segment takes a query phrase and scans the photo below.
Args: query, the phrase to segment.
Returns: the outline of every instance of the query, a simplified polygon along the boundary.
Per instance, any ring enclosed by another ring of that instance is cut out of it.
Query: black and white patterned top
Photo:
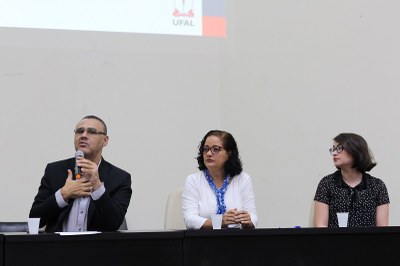
[[[377,206],[389,203],[389,198],[386,186],[383,181],[366,173],[363,173],[362,180],[356,187],[352,188],[346,184],[343,180],[340,169],[332,174],[323,177],[318,186],[314,199],[315,200],[329,205],[329,214],[328,227],[338,227],[338,221],[336,213],[341,212],[349,212],[348,223],[348,227],[372,227],[376,226],[376,210]]]

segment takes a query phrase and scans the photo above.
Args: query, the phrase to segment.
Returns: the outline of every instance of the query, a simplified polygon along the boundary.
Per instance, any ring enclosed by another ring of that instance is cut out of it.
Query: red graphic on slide
[[[174,17],[194,17],[193,6],[193,0],[174,0],[174,4],[175,8],[173,14]]]

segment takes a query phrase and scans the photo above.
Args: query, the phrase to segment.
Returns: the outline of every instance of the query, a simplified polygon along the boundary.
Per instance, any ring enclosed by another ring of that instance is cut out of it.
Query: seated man
[[[75,150],[83,152],[83,157],[72,158],[48,164],[31,208],[29,216],[41,218],[40,227],[46,226],[46,232],[67,231],[117,231],[123,221],[129,205],[132,192],[131,185],[131,174],[109,163],[102,158],[102,149],[108,144],[107,127],[103,120],[95,116],[87,116],[79,121],[75,129],[75,136],[74,140]]]

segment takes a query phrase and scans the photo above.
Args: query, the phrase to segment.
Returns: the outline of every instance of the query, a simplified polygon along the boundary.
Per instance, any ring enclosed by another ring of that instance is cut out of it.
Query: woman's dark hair
[[[358,135],[353,133],[341,133],[333,139],[337,143],[342,145],[344,149],[351,155],[354,161],[352,168],[354,168],[361,172],[369,171],[376,166],[376,163],[365,139]]]
[[[243,169],[238,150],[236,141],[231,134],[225,131],[219,130],[211,130],[204,136],[199,146],[198,157],[197,156],[198,166],[199,170],[203,170],[207,169],[204,163],[203,148],[207,138],[210,136],[215,136],[221,139],[223,143],[223,148],[228,152],[229,156],[227,161],[224,167],[227,174],[232,177],[241,173]]]

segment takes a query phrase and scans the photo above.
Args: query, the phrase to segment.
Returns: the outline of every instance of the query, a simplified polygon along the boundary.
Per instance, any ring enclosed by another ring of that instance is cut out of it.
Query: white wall
[[[1,140],[2,184],[0,188],[1,208],[0,220],[25,220],[27,216],[45,167],[48,162],[73,156],[73,130],[77,122],[86,114],[97,114],[105,120],[109,128],[110,142],[104,151],[105,159],[131,172],[133,176],[133,196],[127,218],[129,227],[140,229],[162,228],[166,198],[169,191],[183,184],[186,175],[197,170],[195,158],[198,143],[207,130],[220,127],[220,78],[219,39],[210,39],[123,34],[11,29],[1,29],[0,66],[0,85],[3,93],[0,102],[1,128],[2,136]]]
[[[273,227],[301,225],[307,226],[311,200],[321,177],[335,170],[328,150],[332,143],[332,138],[342,132],[354,132],[362,135],[368,141],[378,163],[370,173],[384,180],[388,188],[391,201],[390,225],[400,224],[398,190],[400,186],[397,175],[399,145],[397,140],[400,135],[399,119],[400,51],[400,37],[395,32],[396,26],[400,21],[397,15],[400,3],[395,1],[334,1],[236,1],[235,5],[230,6],[231,27],[222,68],[222,100],[222,125],[237,137],[246,170],[251,174],[254,183],[261,226]],[[257,6],[250,13],[249,6]]]
[[[395,32],[400,20],[396,12],[400,6],[397,1],[304,1],[232,1],[228,3],[228,39],[207,39],[190,37],[17,29],[0,29],[0,86],[2,93],[0,100],[2,183],[0,187],[0,221],[25,220],[47,162],[73,156],[73,129],[77,121],[86,114],[96,114],[103,118],[109,126],[110,142],[104,153],[106,159],[133,174],[133,196],[127,216],[130,229],[162,229],[166,198],[169,192],[182,185],[186,176],[196,170],[196,150],[200,140],[209,129],[222,128],[231,132],[237,139],[245,169],[253,178],[261,227],[307,225],[311,199],[320,178],[334,170],[328,151],[333,137],[343,131],[360,133],[369,143],[379,165],[370,173],[383,179],[388,187],[392,204],[390,223],[396,226],[400,221],[397,190],[400,186],[396,176],[399,124],[398,92],[400,63],[399,39]]]

